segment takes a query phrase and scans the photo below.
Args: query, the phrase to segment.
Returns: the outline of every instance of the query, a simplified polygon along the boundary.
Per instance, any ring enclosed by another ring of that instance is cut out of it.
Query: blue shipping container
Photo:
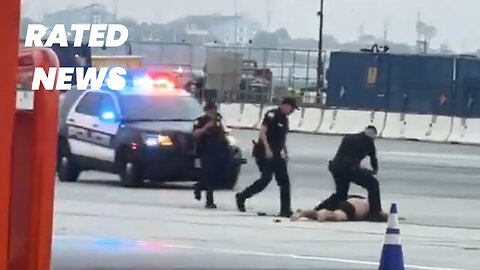
[[[480,117],[480,60],[468,58],[458,58],[456,61],[456,70],[455,93],[456,108],[455,109],[455,115],[459,117]]]
[[[452,91],[453,83],[454,59],[450,57],[434,56],[402,55],[391,55],[391,66],[389,92],[388,111],[397,112],[426,114],[447,115],[452,115],[454,110],[454,103]]]
[[[326,105],[332,107],[337,107],[353,109],[374,110],[384,110],[386,106],[388,86],[388,75],[390,56],[385,54],[360,53],[346,52],[333,52],[330,58],[330,64],[327,76],[328,84]]]

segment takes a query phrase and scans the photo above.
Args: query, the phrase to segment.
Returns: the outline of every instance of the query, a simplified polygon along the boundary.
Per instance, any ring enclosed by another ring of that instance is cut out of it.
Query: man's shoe
[[[246,212],[245,201],[245,199],[240,195],[242,194],[238,193],[236,195],[236,203],[237,207],[240,212]]]
[[[205,206],[205,208],[210,209],[217,209],[217,206],[213,203],[207,203]]]
[[[199,201],[200,201],[202,197],[201,194],[201,190],[200,190],[196,188],[194,190],[194,198]]]

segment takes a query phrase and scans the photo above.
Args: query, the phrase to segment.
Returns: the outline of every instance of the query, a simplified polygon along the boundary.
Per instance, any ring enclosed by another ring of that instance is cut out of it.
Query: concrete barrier
[[[452,132],[447,141],[453,143],[476,144],[480,144],[480,119],[476,118],[460,118],[454,117],[453,123]]]
[[[260,119],[260,113],[261,113],[259,105],[251,104],[244,104],[240,119],[239,126],[239,127],[244,128],[258,128],[258,126]]]
[[[413,114],[389,113],[387,115],[386,125],[381,135],[383,138],[406,139],[411,139],[427,141],[432,141],[443,142],[447,140],[451,131],[452,122],[451,117],[427,115]]]
[[[322,115],[322,111],[321,109],[313,108],[305,108],[305,109],[302,121],[298,129],[298,131],[307,132],[316,132],[319,128],[321,123]]]
[[[292,113],[289,117],[289,129],[292,131],[299,131],[300,129],[300,127],[303,121],[303,115],[305,111],[305,108],[300,109],[302,110],[297,110]]]
[[[380,136],[384,138],[398,139],[402,139],[406,138],[413,139],[419,139],[426,135],[426,131],[431,121],[431,117],[428,115],[422,115],[418,117],[415,121],[410,121],[411,119],[409,115],[398,113],[387,113],[387,118],[385,126]],[[406,134],[407,122],[410,127],[410,132],[408,132],[408,137],[406,137],[405,132]]]
[[[220,106],[219,110],[223,117],[224,121],[228,127],[239,127],[241,118],[241,109],[240,104],[234,103],[230,104],[224,103],[223,102]]]
[[[469,144],[480,144],[480,118],[476,119],[470,119],[454,118],[446,116],[392,113],[362,111],[352,110],[324,110],[316,108],[302,108],[302,110],[296,112],[290,116],[290,130],[314,133],[333,134],[339,135],[358,132],[362,130],[368,125],[375,125],[380,132],[380,136],[384,138],[401,139],[413,139],[423,141],[445,142]],[[278,106],[267,106],[262,109],[258,105],[250,104],[235,104],[220,104],[220,111],[224,118],[224,122],[230,127],[251,128],[258,129],[266,112]]]
[[[422,139],[421,140],[437,142],[446,142],[451,134],[453,122],[453,118],[452,117],[444,116],[438,116],[434,115],[433,117],[432,115],[432,121],[426,133],[426,136]]]
[[[323,116],[321,122],[320,128],[317,131],[317,133],[327,134],[331,133],[335,120],[336,114],[336,110],[329,109],[323,111]]]
[[[373,125],[379,130],[383,129],[386,114],[383,112],[365,111],[353,110],[334,110],[331,114],[331,119],[330,116],[330,111],[327,116],[326,120],[330,120],[329,124],[322,125],[320,130],[322,133],[333,134],[343,134],[356,133],[361,131],[369,125]]]

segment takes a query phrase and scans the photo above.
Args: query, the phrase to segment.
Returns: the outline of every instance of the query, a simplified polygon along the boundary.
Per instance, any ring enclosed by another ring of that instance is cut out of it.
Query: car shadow
[[[153,190],[157,189],[174,190],[192,190],[195,183],[193,182],[164,182],[162,183],[149,181],[145,181],[145,183],[139,187],[135,188],[129,188],[123,187],[119,181],[111,180],[90,179],[88,180],[81,180],[73,184],[86,185],[94,185],[114,187],[129,189],[135,190],[136,189],[146,189]]]

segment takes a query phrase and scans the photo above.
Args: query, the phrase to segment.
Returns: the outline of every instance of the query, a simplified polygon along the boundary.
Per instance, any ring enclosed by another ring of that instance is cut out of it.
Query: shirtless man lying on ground
[[[296,221],[302,218],[306,218],[311,220],[315,220],[319,222],[334,221],[332,222],[353,221],[367,221],[369,214],[369,205],[368,201],[365,197],[356,195],[349,195],[347,201],[341,202],[339,204],[336,208],[332,209],[308,210],[299,210],[291,216],[290,221]]]

